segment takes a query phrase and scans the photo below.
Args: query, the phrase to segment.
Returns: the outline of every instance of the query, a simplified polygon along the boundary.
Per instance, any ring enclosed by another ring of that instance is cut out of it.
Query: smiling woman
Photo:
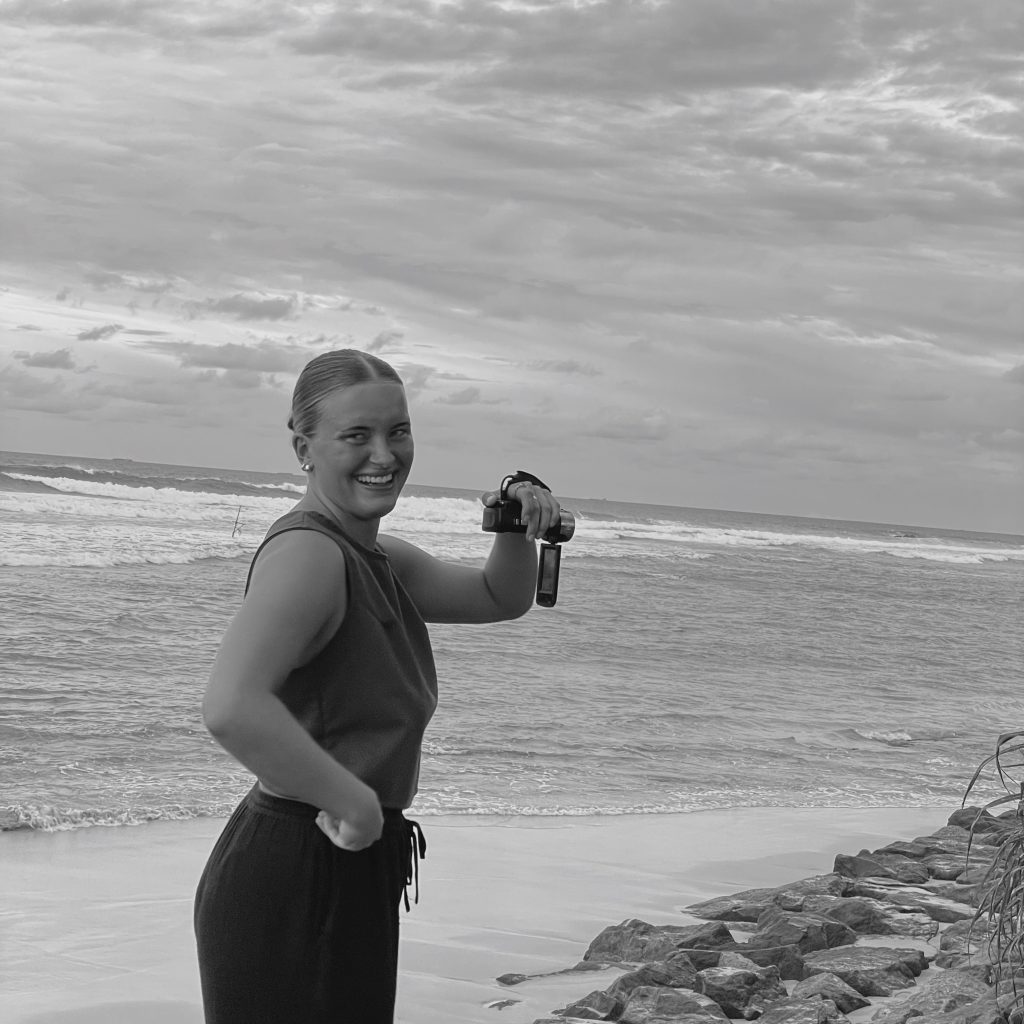
[[[498,533],[483,569],[445,563],[410,543],[377,535],[381,519],[394,510],[413,461],[413,442],[404,388],[396,372],[383,361],[353,349],[314,358],[299,377],[293,401],[293,447],[307,476],[307,491],[293,509],[275,522],[254,556],[244,599],[221,644],[203,703],[204,721],[215,738],[259,779],[233,815],[211,854],[197,891],[195,917],[204,1005],[208,1024],[252,1024],[257,1021],[320,1022],[347,1006],[369,1024],[391,1024],[394,1010],[398,951],[398,904],[407,894],[426,844],[418,825],[403,816],[417,793],[422,736],[437,704],[437,681],[426,621],[492,622],[519,617],[531,606],[537,561],[533,541],[558,521],[559,505],[547,489],[535,483],[519,484],[526,533]]]

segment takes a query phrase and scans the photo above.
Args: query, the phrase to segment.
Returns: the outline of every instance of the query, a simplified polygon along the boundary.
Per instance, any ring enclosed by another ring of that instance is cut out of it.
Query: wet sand
[[[560,818],[422,817],[429,847],[420,869],[420,903],[404,913],[397,1021],[407,1024],[524,1024],[613,981],[617,970],[541,979],[506,988],[494,981],[499,974],[556,971],[576,964],[597,932],[633,916],[655,924],[691,922],[681,911],[689,903],[748,888],[777,885],[830,870],[835,855],[926,834],[943,825],[952,808],[755,808],[668,815]],[[22,831],[0,834],[0,1004],[6,1024],[202,1024],[191,920],[193,890],[223,821],[202,819],[54,833]],[[499,1011],[494,1003],[517,1000]]]

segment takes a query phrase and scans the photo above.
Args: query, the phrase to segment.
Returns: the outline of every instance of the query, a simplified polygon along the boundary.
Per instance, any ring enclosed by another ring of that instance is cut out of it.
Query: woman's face
[[[414,447],[404,388],[393,381],[371,381],[342,388],[326,396],[318,402],[319,420],[312,435],[295,437],[295,448],[300,459],[313,466],[308,478],[310,487],[344,523],[345,516],[361,522],[378,519],[392,511],[411,470]]]

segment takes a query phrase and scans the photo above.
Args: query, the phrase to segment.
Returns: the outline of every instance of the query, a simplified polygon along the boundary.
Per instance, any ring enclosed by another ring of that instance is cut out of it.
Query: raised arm
[[[490,553],[482,569],[457,565],[435,558],[414,545],[393,537],[380,535],[378,542],[390,557],[393,568],[426,622],[484,623],[517,618],[526,613],[532,605],[536,587],[537,557],[535,540],[559,520],[559,504],[549,490],[520,482],[509,494],[522,504],[522,517],[528,528],[526,533],[496,533]],[[498,500],[496,492],[486,492],[481,499],[486,506]]]
[[[376,793],[321,748],[291,714],[276,694],[290,673],[317,655],[338,629],[346,611],[346,575],[344,557],[332,540],[314,531],[296,530],[274,537],[257,558],[247,596],[225,634],[212,671],[203,703],[204,722],[214,738],[274,793],[315,805],[343,823],[345,847],[359,850],[380,836],[382,816]]]

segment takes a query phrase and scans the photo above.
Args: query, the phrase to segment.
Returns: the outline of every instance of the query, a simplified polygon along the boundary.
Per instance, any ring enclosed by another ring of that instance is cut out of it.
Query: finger
[[[499,500],[499,493],[494,491],[489,491],[484,493],[480,496],[480,500],[483,505],[487,507],[492,507],[497,504]]]
[[[514,496],[521,506],[521,520],[526,527],[526,539],[531,541],[536,538],[541,519],[542,507],[534,487],[528,483],[524,483],[517,488]]]

